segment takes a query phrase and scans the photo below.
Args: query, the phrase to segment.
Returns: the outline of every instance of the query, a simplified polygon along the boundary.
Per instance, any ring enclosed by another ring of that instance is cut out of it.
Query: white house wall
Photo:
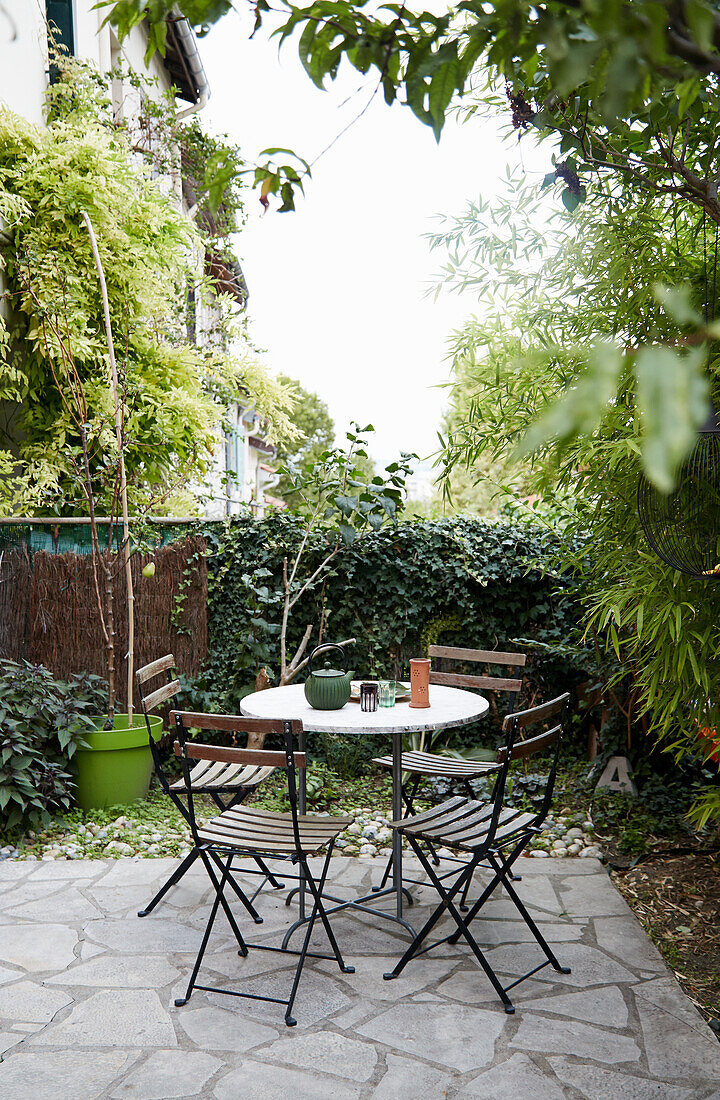
[[[3,0],[3,6],[14,23],[16,33],[13,39],[9,20],[0,14],[0,102],[33,123],[42,124],[45,93],[48,85],[47,64],[48,47],[44,3],[40,0]],[[75,47],[76,56],[91,61],[104,73],[112,67],[114,34],[109,26],[101,27],[104,16],[103,12],[93,10],[95,0],[76,0],[73,7]],[[136,71],[158,78],[162,90],[170,86],[165,70],[155,57],[147,67],[144,62],[146,36],[141,27],[133,29],[120,48],[124,61]]]

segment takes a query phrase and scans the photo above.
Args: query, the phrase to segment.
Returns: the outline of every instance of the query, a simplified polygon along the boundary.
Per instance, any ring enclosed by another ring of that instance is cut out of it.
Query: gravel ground
[[[191,844],[191,835],[187,824],[163,795],[154,792],[147,800],[114,810],[89,812],[83,815],[78,811],[43,831],[29,832],[15,845],[6,845],[0,849],[0,859],[51,860],[132,856],[146,858],[185,855]],[[594,838],[593,824],[582,814],[561,814],[547,819],[543,831],[531,844],[529,854],[537,858],[558,857],[600,857],[602,853]],[[388,858],[391,848],[391,831],[388,825],[390,817],[375,814],[369,806],[347,811],[355,820],[337,841],[337,849],[345,855]],[[206,814],[198,814],[203,820],[218,812],[208,805]]]

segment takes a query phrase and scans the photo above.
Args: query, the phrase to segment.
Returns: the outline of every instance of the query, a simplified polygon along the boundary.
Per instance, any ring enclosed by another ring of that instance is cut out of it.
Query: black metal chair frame
[[[294,753],[294,737],[302,727],[299,721],[263,719],[243,719],[244,725],[255,730],[264,726],[269,733],[282,729],[285,745],[284,753],[258,749],[219,748],[188,742],[183,712],[172,712],[178,737],[174,750],[181,760],[186,784],[189,814],[194,841],[215,891],[215,897],[185,995],[174,1000],[177,1007],[185,1005],[195,989],[285,1005],[285,1024],[291,1027],[297,1024],[292,1012],[306,957],[336,961],[342,973],[354,973],[354,967],[345,964],[323,903],[322,897],[334,845],[334,838],[327,842],[327,853],[317,882],[310,869],[307,856],[313,853],[303,847],[299,824],[296,770],[306,767],[305,753]],[[230,762],[267,763],[284,769],[287,776],[295,852],[281,856],[277,851],[240,847],[203,840],[199,835],[195,816],[189,759],[212,759]],[[303,882],[312,895],[313,906],[308,920],[301,951],[245,941],[223,894],[229,882],[239,895],[244,894],[232,877],[232,862],[235,856],[255,856],[259,854],[268,859],[289,859],[300,867],[300,874],[286,876]],[[288,1000],[280,998],[198,983],[197,979],[219,906],[222,906],[238,944],[238,954],[246,958],[250,948],[277,952],[299,957]],[[311,952],[309,946],[315,923],[320,918],[334,954]],[[187,715],[193,721],[205,717],[204,728],[213,728],[212,719],[217,716]],[[213,869],[211,858],[221,862],[222,872],[219,882]]]
[[[441,899],[438,905],[391,972],[383,974],[385,981],[397,978],[409,961],[444,943],[456,944],[462,937],[489,979],[509,1015],[515,1011],[508,992],[549,964],[560,973],[569,973],[570,969],[561,965],[512,885],[512,867],[531,838],[539,832],[551,805],[564,724],[567,720],[570,697],[567,693],[546,704],[507,716],[504,722],[506,745],[498,751],[499,770],[490,802],[484,805],[472,800],[454,799],[410,819],[406,818],[391,824],[406,837]],[[509,985],[503,986],[472,934],[471,925],[499,885],[504,888],[547,958]],[[517,815],[518,828],[512,826],[513,816],[502,806],[510,764],[513,760],[553,746],[555,747],[542,803],[537,813]],[[444,881],[449,875],[438,876],[420,842],[427,839],[424,830],[436,841],[448,823],[433,832],[433,820],[442,822],[443,814],[452,814],[449,835],[442,836],[442,843],[448,846],[457,846],[470,853],[469,861],[454,870],[455,878],[448,887]],[[480,861],[487,861],[493,873],[492,879],[465,915],[461,914],[454,900],[461,891],[464,896]],[[547,732],[516,744],[518,729],[559,716],[557,724]],[[451,934],[425,945],[427,937],[446,911],[457,926]],[[452,831],[461,832],[464,818],[479,826],[482,836],[475,845],[472,840],[453,841]]]
[[[430,670],[430,684],[468,687],[495,691],[500,690],[508,692],[511,711],[515,704],[522,685],[521,679],[505,680],[487,675],[466,675]],[[527,655],[520,653],[497,653],[493,651],[479,651],[440,646],[428,646],[428,656],[448,660],[467,660],[480,663],[504,665],[508,667],[524,667]],[[418,790],[425,776],[411,772],[412,782],[403,783],[402,798],[405,806],[404,819],[412,816]],[[476,778],[483,774],[490,774],[491,769],[484,769],[478,764],[478,776],[472,776],[463,780],[463,785],[469,799],[474,798],[470,782],[470,778]],[[380,884],[371,888],[377,893],[384,888],[392,867],[392,857],[389,857]],[[441,861],[432,842],[425,839],[425,844],[429,851],[435,867],[439,867]],[[467,911],[466,899],[471,880],[468,878],[460,903],[461,910]],[[445,861],[465,864],[468,860],[445,856]],[[405,881],[425,885],[418,880],[406,879]],[[451,871],[439,876],[445,878],[455,873]]]
[[[162,658],[136,673],[136,677],[142,708],[146,723],[155,772],[162,790],[172,801],[189,826],[191,824],[188,810],[177,790],[173,790],[164,770],[158,746],[151,732],[149,711],[155,706],[176,696],[180,689],[179,681],[174,677],[174,659],[169,654],[167,658]],[[149,915],[170,889],[180,881],[193,865],[200,855],[194,844],[189,853],[185,856],[151,900],[137,915],[142,918]],[[242,803],[252,791],[253,787],[222,786],[206,790],[195,788],[195,794],[208,794],[222,811]],[[241,899],[257,924],[263,922],[252,903],[267,881],[274,889],[282,889],[285,885],[275,877],[259,856],[256,861],[259,870],[246,872],[262,876],[262,881],[249,900],[244,895]],[[146,696],[143,689],[144,680],[139,679],[141,672],[157,666],[148,678],[166,672],[167,684]],[[223,794],[231,794],[230,800],[222,801]],[[219,860],[213,856],[221,871],[222,867]]]

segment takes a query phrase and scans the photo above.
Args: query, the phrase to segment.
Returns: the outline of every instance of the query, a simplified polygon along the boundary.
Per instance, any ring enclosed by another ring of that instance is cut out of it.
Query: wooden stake
[[[124,457],[123,429],[119,387],[111,328],[109,304],[106,282],[93,227],[88,214],[83,211],[82,216],[89,234],[91,245],[100,283],[103,305],[105,329],[109,355],[112,389],[114,401],[116,436],[119,457],[120,489],[123,523],[123,552],[125,563],[128,609],[127,695],[128,725],[132,726],[133,707],[134,637],[134,597],[130,559],[129,522],[126,475]]]

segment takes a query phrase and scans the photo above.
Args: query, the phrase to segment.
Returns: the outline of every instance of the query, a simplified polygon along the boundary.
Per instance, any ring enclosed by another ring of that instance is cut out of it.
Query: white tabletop
[[[412,709],[407,702],[397,703],[391,708],[380,708],[374,713],[361,712],[360,703],[350,701],[340,710],[318,710],[311,707],[305,699],[303,684],[298,684],[256,692],[245,697],[240,704],[243,715],[253,717],[302,720],[304,729],[310,732],[331,732],[349,734],[386,734],[463,726],[481,717],[489,710],[489,703],[482,696],[466,690],[431,684],[429,690],[430,707],[425,709]]]

